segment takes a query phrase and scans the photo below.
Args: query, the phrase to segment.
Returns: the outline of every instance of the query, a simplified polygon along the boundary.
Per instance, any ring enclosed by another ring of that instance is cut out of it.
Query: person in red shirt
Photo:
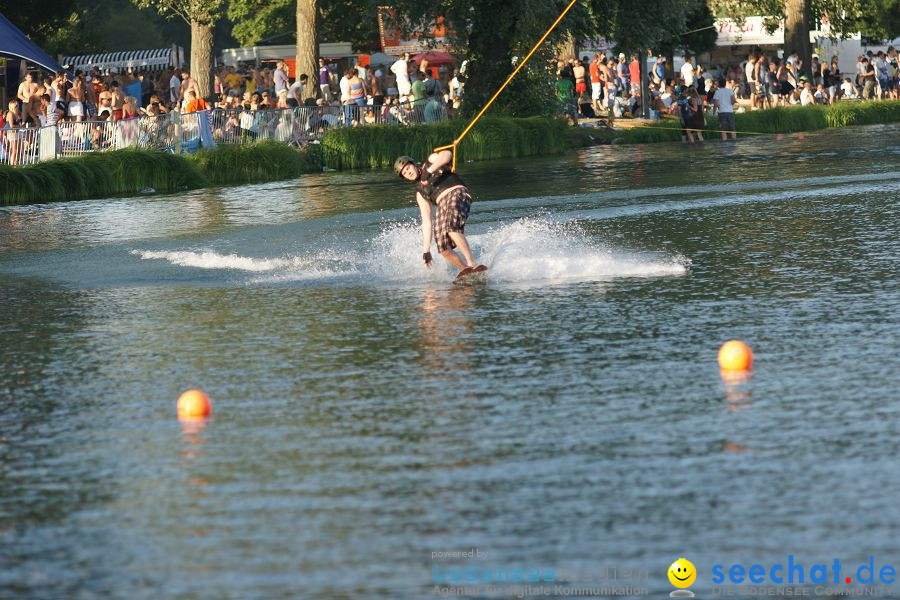
[[[633,55],[631,61],[628,66],[629,70],[632,95],[636,95],[640,93],[641,85],[640,64],[637,55]]]
[[[596,114],[601,114],[600,104],[602,93],[602,81],[600,73],[601,53],[596,53],[594,59],[589,66],[589,70],[592,92],[592,106]]]

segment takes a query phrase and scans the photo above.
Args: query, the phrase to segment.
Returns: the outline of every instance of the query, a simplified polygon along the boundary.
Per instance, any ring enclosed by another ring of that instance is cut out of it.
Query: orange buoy
[[[179,419],[195,419],[208,417],[211,413],[211,404],[208,396],[202,390],[196,389],[189,389],[181,394],[177,401],[177,410]]]
[[[745,371],[751,368],[753,360],[753,354],[749,346],[740,340],[730,340],[721,346],[718,355],[718,359],[720,366],[723,370],[734,371]]]

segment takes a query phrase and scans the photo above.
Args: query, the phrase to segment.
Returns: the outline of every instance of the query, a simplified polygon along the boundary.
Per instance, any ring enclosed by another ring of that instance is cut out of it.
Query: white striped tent
[[[180,49],[172,48],[115,52],[111,53],[74,56],[63,56],[61,63],[69,66],[72,71],[87,71],[96,66],[102,71],[114,70],[119,71],[130,69],[145,71],[162,71],[168,66],[179,67],[179,55],[183,55],[183,51],[179,52]]]

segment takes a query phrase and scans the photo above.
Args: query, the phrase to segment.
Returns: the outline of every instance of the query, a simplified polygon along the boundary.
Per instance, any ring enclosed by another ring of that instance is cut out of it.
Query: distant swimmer
[[[486,267],[476,264],[464,233],[464,227],[471,207],[472,197],[465,183],[450,167],[452,153],[448,150],[431,154],[426,162],[420,166],[410,156],[401,156],[394,162],[394,170],[403,179],[416,183],[416,198],[422,219],[422,243],[424,264],[429,269],[432,265],[431,245],[432,231],[439,252],[446,261],[460,270],[457,279],[473,273],[485,271]],[[437,207],[436,217],[432,220],[432,203]],[[460,250],[463,259],[454,251],[455,247]]]

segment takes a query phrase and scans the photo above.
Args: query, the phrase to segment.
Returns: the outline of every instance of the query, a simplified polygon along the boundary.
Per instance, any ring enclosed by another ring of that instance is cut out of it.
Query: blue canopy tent
[[[50,71],[64,71],[63,67],[29,39],[13,24],[5,16],[0,13],[0,56],[10,56],[20,58],[36,64]]]

